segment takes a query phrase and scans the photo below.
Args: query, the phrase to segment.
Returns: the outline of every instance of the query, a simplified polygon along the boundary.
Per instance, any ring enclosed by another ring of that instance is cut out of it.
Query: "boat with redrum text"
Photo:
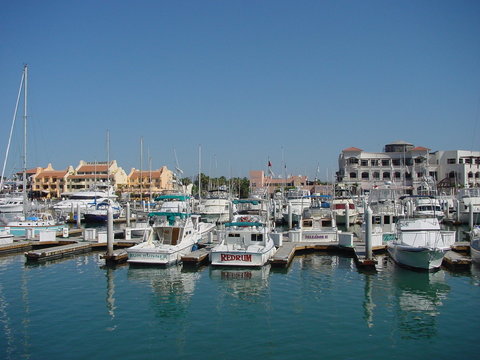
[[[273,237],[267,222],[263,222],[261,216],[257,215],[235,215],[232,222],[225,224],[225,230],[218,230],[218,236],[219,244],[213,248],[210,253],[210,260],[212,265],[219,266],[259,267],[265,265],[275,253],[276,249]]]

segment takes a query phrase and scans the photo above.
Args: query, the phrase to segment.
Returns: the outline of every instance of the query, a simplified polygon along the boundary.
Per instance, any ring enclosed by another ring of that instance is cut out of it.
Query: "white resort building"
[[[431,152],[429,148],[414,145],[403,141],[398,141],[385,145],[384,152],[367,152],[359,148],[351,147],[343,150],[339,157],[339,170],[337,174],[337,182],[355,190],[369,190],[388,182],[404,189],[406,193],[417,194],[423,190],[427,179],[432,179],[443,189],[463,187],[473,187],[480,186],[480,151],[466,151],[460,150]]]

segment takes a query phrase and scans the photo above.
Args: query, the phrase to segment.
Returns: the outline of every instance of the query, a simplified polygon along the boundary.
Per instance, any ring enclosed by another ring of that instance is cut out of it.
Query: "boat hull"
[[[416,269],[429,270],[434,270],[440,268],[446,250],[436,248],[418,247],[407,246],[395,244],[392,241],[387,244],[387,251],[394,261],[400,265]]]
[[[106,222],[108,219],[108,215],[106,214],[93,214],[85,213],[84,216],[84,221],[88,223],[89,222]],[[114,213],[113,215],[113,219],[118,219],[119,217],[119,213]]]
[[[301,235],[302,242],[337,242],[338,240],[338,232],[334,230],[328,231],[330,230],[306,230],[302,229],[302,237]]]
[[[169,247],[150,246],[143,243],[127,249],[128,259],[129,263],[143,264],[158,265],[169,265],[177,263],[181,261],[181,257],[191,252],[193,247],[197,242],[192,242],[182,247]]]
[[[248,267],[260,267],[265,265],[274,254],[276,252],[276,248],[273,245],[272,247],[262,252],[250,252],[247,250],[225,250],[221,248],[217,250],[215,248],[211,250],[210,257],[211,265],[216,266],[225,266]]]
[[[209,223],[224,223],[229,221],[229,213],[202,213],[201,216],[201,221]]]
[[[474,263],[480,264],[480,239],[474,239],[476,240],[472,240],[470,246],[471,258]]]

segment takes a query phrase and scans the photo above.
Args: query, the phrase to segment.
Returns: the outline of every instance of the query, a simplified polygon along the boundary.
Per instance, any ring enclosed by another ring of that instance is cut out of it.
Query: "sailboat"
[[[26,172],[27,160],[27,101],[28,69],[27,65],[24,65],[21,81],[15,112],[14,120],[15,120],[19,101],[22,89],[23,89],[24,101],[24,113],[23,117],[24,123],[24,135],[23,158],[23,181],[22,192],[23,216],[8,222],[6,227],[0,227],[0,231],[10,230],[10,233],[16,236],[20,236],[25,235],[27,229],[34,229],[35,234],[43,230],[48,230],[61,231],[65,224],[60,224],[55,220],[51,214],[46,213],[32,214],[28,214],[27,185],[27,176]]]

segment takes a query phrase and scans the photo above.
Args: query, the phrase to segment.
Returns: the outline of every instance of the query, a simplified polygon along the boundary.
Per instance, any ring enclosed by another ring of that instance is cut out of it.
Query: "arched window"
[[[383,179],[390,179],[390,172],[383,172]]]
[[[368,180],[369,178],[369,173],[367,172],[362,172],[361,177],[363,179]]]
[[[394,176],[396,179],[400,179],[401,177],[401,173],[399,172],[395,172]]]
[[[355,172],[350,172],[350,174],[349,175],[351,179],[356,179],[357,177],[357,173]]]
[[[468,174],[468,178],[473,178],[473,172],[469,172]]]
[[[379,179],[380,177],[380,173],[378,172],[374,172],[373,175],[374,180],[375,179]]]
[[[448,177],[451,178],[455,178],[455,173],[456,172],[452,171],[450,173],[449,171]]]

